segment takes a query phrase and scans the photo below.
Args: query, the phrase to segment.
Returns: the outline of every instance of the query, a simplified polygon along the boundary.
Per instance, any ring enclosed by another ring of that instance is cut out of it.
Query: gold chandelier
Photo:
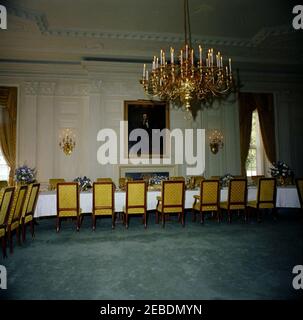
[[[62,135],[62,136],[60,135],[59,147],[62,149],[66,156],[67,155],[71,155],[74,149],[76,144],[75,141],[75,136],[72,131],[72,130],[67,128],[63,130]]]
[[[184,20],[185,42],[184,47],[180,50],[180,54],[176,56],[174,48],[170,47],[170,61],[167,60],[165,52],[161,49],[160,54],[160,58],[155,56],[153,57],[151,73],[148,71],[145,63],[143,67],[143,73],[141,83],[146,93],[152,97],[157,97],[161,100],[168,101],[180,106],[185,106],[187,113],[187,119],[192,118],[192,104],[196,102],[206,103],[211,101],[215,98],[221,98],[227,95],[233,87],[233,79],[231,63],[231,59],[228,60],[228,65],[224,66],[223,56],[219,51],[215,56],[213,48],[207,50],[204,59],[204,53],[201,45],[199,45],[198,57],[195,56],[194,50],[191,45],[191,37],[188,0],[184,0]]]

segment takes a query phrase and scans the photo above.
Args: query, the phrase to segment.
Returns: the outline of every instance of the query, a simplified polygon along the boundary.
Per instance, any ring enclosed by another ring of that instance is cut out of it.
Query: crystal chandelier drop
[[[165,53],[161,48],[160,57],[153,56],[151,73],[149,72],[144,63],[142,79],[140,81],[146,93],[152,98],[158,98],[161,100],[168,101],[176,105],[184,106],[187,112],[187,119],[192,118],[192,104],[196,102],[206,103],[211,101],[215,98],[221,98],[227,95],[234,87],[231,63],[231,59],[228,59],[228,65],[225,66],[222,54],[219,51],[216,55],[212,48],[207,50],[205,55],[201,45],[200,44],[197,57],[191,45],[191,37],[188,0],[184,0],[184,20],[185,42],[184,46],[180,51],[180,55],[175,55],[175,49],[170,47],[170,62]]]

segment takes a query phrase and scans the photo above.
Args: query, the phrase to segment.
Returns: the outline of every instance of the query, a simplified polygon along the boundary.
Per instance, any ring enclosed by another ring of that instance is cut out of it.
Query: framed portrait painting
[[[159,140],[160,146],[154,146],[155,138],[153,139],[155,132],[159,132],[164,129],[169,129],[169,106],[168,102],[156,101],[136,100],[138,101],[124,101],[124,120],[128,122],[128,132],[126,144],[127,144],[127,153],[128,158],[136,157],[151,158],[152,156],[162,158],[167,156],[166,147],[165,149],[166,141],[165,143],[166,136]],[[143,146],[139,151],[138,146]],[[139,134],[143,132],[143,135]],[[135,130],[140,129],[142,130]]]

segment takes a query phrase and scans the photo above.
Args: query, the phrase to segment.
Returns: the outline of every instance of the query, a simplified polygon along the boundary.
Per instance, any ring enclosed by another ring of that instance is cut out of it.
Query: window
[[[268,170],[269,166],[269,161],[268,161],[264,150],[261,133],[258,114],[257,110],[255,110],[252,115],[252,128],[251,133],[250,146],[246,163],[246,170],[247,176],[261,175],[265,175]]]
[[[9,169],[10,171],[9,167],[6,162],[2,153],[1,147],[0,149],[0,180],[4,180],[8,181],[9,177]]]

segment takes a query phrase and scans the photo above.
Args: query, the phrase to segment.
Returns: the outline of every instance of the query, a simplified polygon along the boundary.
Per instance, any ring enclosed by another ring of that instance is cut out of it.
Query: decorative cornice
[[[103,31],[97,30],[73,29],[58,29],[50,27],[47,18],[45,14],[17,6],[12,6],[7,3],[7,9],[9,14],[35,22],[42,35],[60,36],[82,38],[108,39],[119,40],[155,41],[174,43],[182,43],[184,40],[184,36],[179,34],[167,33],[162,33],[130,32]],[[272,36],[277,36],[294,33],[296,31],[290,26],[279,26],[275,27],[262,28],[250,39],[223,37],[204,37],[192,35],[192,44],[201,44],[211,46],[248,47],[246,48],[257,47],[268,38]],[[101,42],[99,46],[104,46]]]
[[[39,85],[39,95],[51,96],[54,95],[56,86],[56,83],[54,82],[40,82]]]
[[[25,82],[24,85],[25,94],[28,95],[37,95],[38,93],[39,86],[39,82]]]

